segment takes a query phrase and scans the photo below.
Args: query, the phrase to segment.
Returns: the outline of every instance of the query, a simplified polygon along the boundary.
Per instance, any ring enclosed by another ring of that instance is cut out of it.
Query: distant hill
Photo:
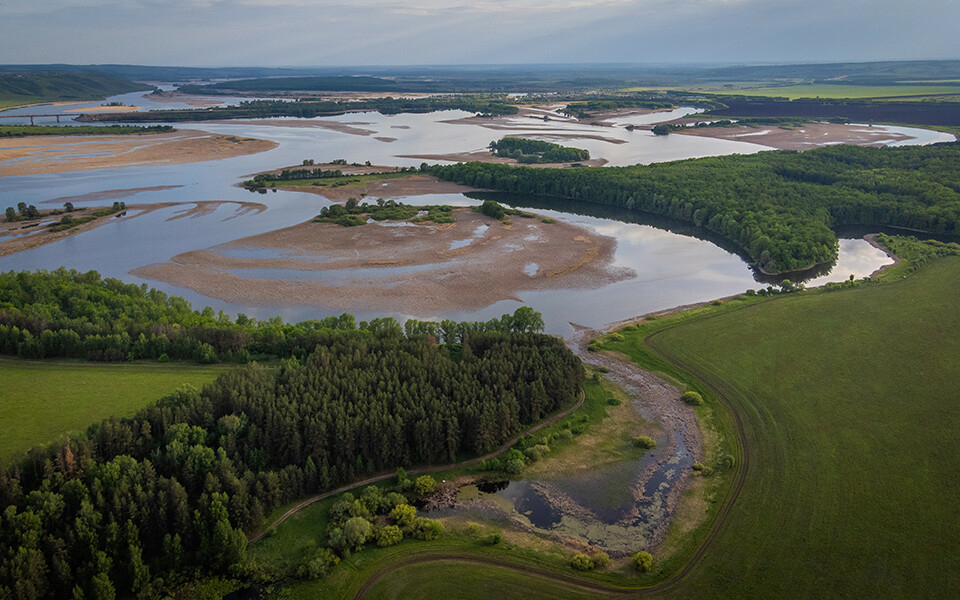
[[[9,105],[19,103],[27,104],[43,102],[97,100],[119,94],[141,90],[149,90],[153,87],[94,72],[26,71],[0,71],[0,105]]]

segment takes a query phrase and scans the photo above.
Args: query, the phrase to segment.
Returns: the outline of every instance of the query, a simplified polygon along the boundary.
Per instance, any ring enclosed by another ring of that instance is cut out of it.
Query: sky
[[[52,63],[90,64],[97,63],[192,66],[293,66],[554,63],[775,63],[960,58],[960,0],[283,0],[0,0],[0,64]]]

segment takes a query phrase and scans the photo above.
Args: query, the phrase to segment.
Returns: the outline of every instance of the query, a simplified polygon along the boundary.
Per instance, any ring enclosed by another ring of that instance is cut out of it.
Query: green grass
[[[656,352],[684,365],[709,388],[720,389],[743,420],[751,461],[744,489],[724,527],[700,565],[686,578],[680,595],[687,597],[947,597],[959,584],[960,557],[950,549],[960,537],[955,501],[960,489],[960,437],[956,429],[960,412],[955,383],[960,375],[960,311],[955,302],[960,283],[960,258],[948,257],[927,266],[915,276],[893,284],[865,286],[837,292],[786,296],[669,328],[649,340]],[[640,358],[645,352],[640,332],[627,336],[619,348]]]
[[[622,331],[623,341],[606,340],[603,347],[624,352],[643,365],[703,392],[707,408],[720,412],[719,390],[742,418],[751,462],[742,492],[701,561],[678,584],[653,597],[688,598],[742,597],[747,598],[949,598],[960,584],[960,556],[953,550],[960,533],[955,500],[960,492],[960,397],[954,385],[960,376],[960,313],[955,301],[960,284],[960,257],[945,257],[925,266],[915,275],[895,282],[768,298],[742,298],[654,320]],[[423,591],[437,597],[484,598],[500,592],[481,582],[461,587],[451,576],[471,567],[435,562],[407,566],[389,574],[371,589],[371,597],[421,598]],[[489,555],[548,574],[565,574],[560,564],[506,549]],[[510,596],[565,595],[537,576],[522,581],[509,574]],[[367,577],[405,557],[398,553],[359,567],[356,577]],[[590,574],[591,579],[625,586],[642,582],[610,575]],[[477,556],[479,550],[463,547],[463,556]],[[685,372],[663,357],[684,365]]]
[[[467,599],[477,597],[475,590],[482,589],[487,598],[523,598],[527,600],[548,600],[563,598],[572,600],[597,597],[596,595],[547,578],[539,579],[532,588],[529,576],[509,569],[494,566],[448,562],[414,564],[399,571],[395,576],[375,583],[364,597],[373,600],[385,600],[419,598]],[[449,582],[456,582],[456,586],[451,586]]]
[[[729,92],[743,95],[773,97],[783,97],[791,99],[806,98],[823,98],[838,99],[842,98],[859,99],[882,98],[903,98],[960,94],[960,85],[919,85],[899,86],[893,85],[881,86],[830,84],[806,84],[777,87],[752,88],[746,87]]]
[[[84,429],[91,424],[109,416],[127,416],[187,383],[199,387],[213,380],[225,368],[172,364],[113,364],[47,361],[27,361],[0,357],[0,421],[3,425],[3,434],[0,438],[0,460],[6,460],[37,445],[52,441],[62,435]]]

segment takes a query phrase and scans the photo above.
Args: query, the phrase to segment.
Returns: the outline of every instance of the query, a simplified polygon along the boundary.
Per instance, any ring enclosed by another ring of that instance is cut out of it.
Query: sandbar
[[[0,139],[0,177],[41,174],[133,166],[189,163],[216,160],[261,152],[275,148],[277,144],[271,141],[217,134],[185,129],[169,133],[80,136],[44,136]]]
[[[631,270],[612,267],[616,240],[567,223],[544,223],[538,218],[513,217],[509,226],[468,209],[457,209],[455,224],[371,223],[357,228],[309,222],[198,251],[187,252],[173,257],[169,262],[149,265],[130,271],[134,276],[165,282],[232,303],[267,306],[288,305],[316,306],[335,311],[388,311],[427,316],[438,311],[476,310],[505,299],[516,299],[520,290],[594,288],[636,275]]]
[[[351,198],[365,197],[368,201],[374,198],[401,198],[413,196],[435,194],[454,194],[482,190],[477,188],[440,180],[426,174],[412,174],[403,177],[379,179],[375,178],[361,183],[336,187],[330,186],[298,186],[290,185],[284,186],[282,182],[277,182],[276,188],[291,191],[296,191],[317,194],[335,202],[344,202]],[[347,168],[351,171],[357,171],[357,168]],[[375,172],[377,168],[373,167],[370,172]]]
[[[830,145],[846,144],[877,147],[888,145],[892,142],[903,141],[913,139],[905,134],[887,131],[880,127],[872,127],[868,125],[821,123],[809,123],[799,127],[786,129],[775,126],[763,126],[753,127],[747,126],[691,128],[674,132],[680,134],[748,142],[784,150],[796,150],[800,151]]]

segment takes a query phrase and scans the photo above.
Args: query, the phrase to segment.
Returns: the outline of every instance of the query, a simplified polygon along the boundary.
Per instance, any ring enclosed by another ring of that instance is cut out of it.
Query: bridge
[[[29,114],[7,115],[0,113],[0,118],[5,118],[9,119],[16,118],[30,118],[30,124],[34,126],[34,118],[47,117],[56,117],[57,123],[60,123],[60,117],[70,118],[74,118],[78,115],[69,115],[60,113],[56,114]]]

